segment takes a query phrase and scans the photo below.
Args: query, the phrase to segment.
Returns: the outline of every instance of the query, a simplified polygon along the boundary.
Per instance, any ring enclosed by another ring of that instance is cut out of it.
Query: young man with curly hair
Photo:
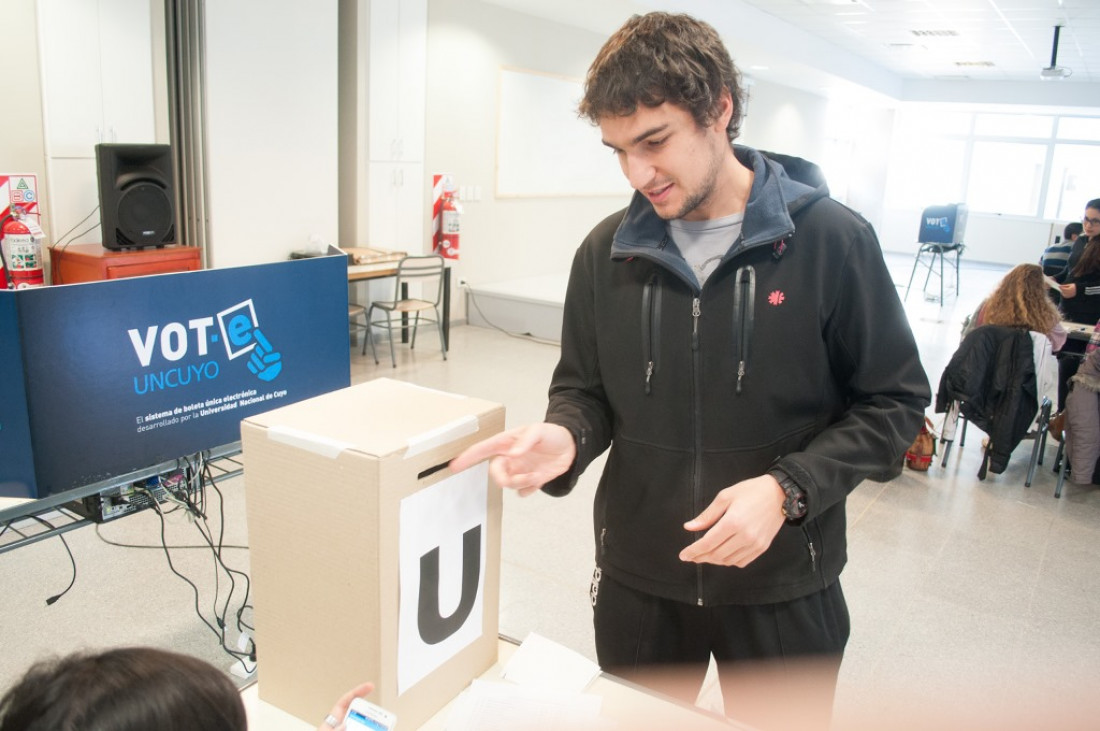
[[[842,654],[849,635],[849,616],[838,578],[846,561],[845,499],[865,477],[890,470],[918,433],[931,394],[912,334],[871,225],[830,197],[820,169],[805,161],[736,145],[745,102],[740,75],[715,29],[688,16],[654,13],[632,18],[606,42],[588,72],[580,113],[596,124],[635,192],[629,207],[598,223],[576,252],[566,297],[560,360],[553,376],[545,421],[506,432],[470,448],[451,463],[456,470],[491,457],[490,474],[497,483],[520,492],[565,495],[596,456],[610,449],[595,499],[596,569],[592,584],[597,654],[602,668],[694,701],[712,655],[717,662],[728,715],[764,726],[778,725],[752,708],[763,671],[741,675],[745,663],[794,672],[794,659],[814,659],[820,672],[812,688],[785,686],[792,674],[778,673],[779,702],[761,712],[797,709],[826,724]]]

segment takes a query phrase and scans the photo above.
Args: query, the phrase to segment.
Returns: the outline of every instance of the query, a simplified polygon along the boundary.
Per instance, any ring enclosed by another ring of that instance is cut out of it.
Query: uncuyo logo
[[[260,380],[271,382],[281,373],[283,365],[281,357],[261,330],[253,301],[249,299],[211,316],[198,317],[185,322],[171,322],[161,325],[150,325],[143,331],[134,327],[127,331],[139,362],[144,369],[152,369],[156,354],[169,364],[177,363],[190,353],[192,348],[203,361],[186,365],[172,365],[154,370],[147,370],[139,376],[134,376],[134,391],[140,395],[159,390],[184,386],[197,382],[213,380],[219,376],[221,367],[216,359],[210,358],[210,344],[222,341],[229,362],[247,355],[247,369]]]

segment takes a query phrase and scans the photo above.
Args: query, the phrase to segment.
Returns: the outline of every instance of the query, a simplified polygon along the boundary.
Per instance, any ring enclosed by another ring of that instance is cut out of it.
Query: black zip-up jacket
[[[984,324],[967,334],[950,360],[941,377],[937,393],[935,410],[939,413],[946,412],[953,400],[961,401],[960,412],[990,436],[988,471],[998,474],[1005,470],[1011,454],[1030,429],[1039,406],[1039,398],[1032,339],[1027,329]]]
[[[734,147],[739,160],[755,172],[740,236],[702,289],[646,198],[636,194],[630,206],[597,225],[576,252],[567,292],[560,359],[551,384],[546,421],[568,427],[577,442],[577,458],[571,470],[542,488],[553,496],[567,494],[586,465],[611,446],[594,504],[598,566],[616,580],[650,594],[701,605],[769,603],[793,599],[825,588],[837,578],[846,560],[845,497],[864,477],[891,469],[919,431],[931,393],[907,319],[870,224],[829,197],[820,171],[808,162]],[[792,478],[807,496],[808,514],[798,525],[786,522],[767,551],[745,568],[684,563],[678,552],[702,535],[682,528],[724,488],[775,469]]]

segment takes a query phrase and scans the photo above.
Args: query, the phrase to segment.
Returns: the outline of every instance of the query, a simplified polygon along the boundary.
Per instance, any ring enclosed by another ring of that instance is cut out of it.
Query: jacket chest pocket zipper
[[[697,297],[692,300],[692,350],[698,351],[699,341],[698,335],[699,331],[699,322],[701,314],[701,299]]]
[[[644,393],[648,396],[651,392],[652,379],[657,370],[657,354],[659,346],[659,334],[661,299],[661,289],[658,276],[654,274],[644,286],[642,297],[642,344],[644,368]]]
[[[743,266],[737,270],[735,277],[733,311],[734,341],[737,347],[737,370],[736,393],[740,394],[742,390],[742,382],[747,371],[754,320],[755,280],[755,269],[751,266]]]

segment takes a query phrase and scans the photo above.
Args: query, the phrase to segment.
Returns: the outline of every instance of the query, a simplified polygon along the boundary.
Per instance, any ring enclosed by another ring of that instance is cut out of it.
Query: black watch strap
[[[804,517],[807,512],[806,497],[805,493],[787,473],[779,469],[773,469],[768,472],[777,480],[785,495],[782,511],[785,518],[790,521],[795,521]]]

